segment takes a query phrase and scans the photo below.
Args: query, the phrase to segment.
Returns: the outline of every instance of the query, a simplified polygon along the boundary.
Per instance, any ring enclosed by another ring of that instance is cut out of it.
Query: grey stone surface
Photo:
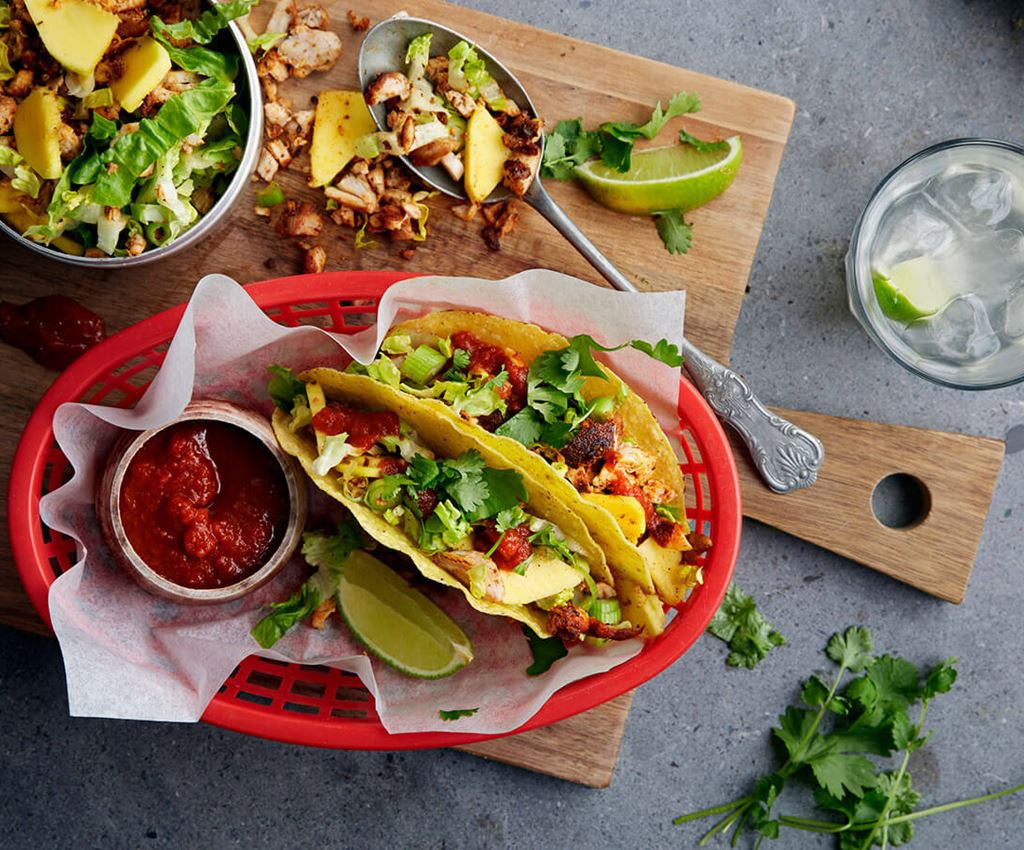
[[[809,672],[823,667],[821,649],[831,632],[859,622],[873,628],[877,646],[925,664],[953,654],[960,659],[960,682],[928,715],[936,737],[911,769],[927,804],[973,795],[1024,780],[1022,561],[1024,451],[1007,456],[968,595],[961,607],[941,602],[768,528],[747,522],[736,576],[790,640],[754,671],[727,670],[722,645],[706,637],[672,668],[638,691],[612,788],[597,792],[454,752],[354,753],[301,749],[244,737],[212,728],[68,719],[59,649],[50,640],[0,630],[0,846],[13,847],[667,847],[695,847],[699,828],[671,826],[672,815],[736,797],[769,761],[768,728]],[[784,94],[798,102],[796,119],[736,335],[733,363],[770,402],[831,413],[1002,437],[1024,423],[1021,388],[976,394],[943,389],[911,377],[870,344],[846,310],[841,262],[855,218],[880,176],[912,152],[945,138],[972,134],[1022,140],[1024,33],[1010,24],[1022,6],[993,0],[957,1],[717,3],[581,0],[577,4],[485,1],[470,4],[561,32]],[[922,821],[914,846],[928,848],[1020,848],[1023,796]],[[788,833],[778,847],[829,847],[829,840]]]

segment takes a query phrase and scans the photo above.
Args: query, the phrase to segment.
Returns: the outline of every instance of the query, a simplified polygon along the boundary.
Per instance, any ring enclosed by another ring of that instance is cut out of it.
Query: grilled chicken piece
[[[458,551],[441,552],[431,556],[434,563],[453,575],[464,584],[470,585],[469,571],[480,564],[484,565],[487,571],[484,595],[484,599],[497,602],[502,600],[504,592],[499,570],[492,560],[483,553],[473,550],[456,550]]]
[[[314,274],[323,272],[326,264],[326,254],[325,249],[319,246],[315,246],[306,251],[304,258],[304,271],[308,274]]]
[[[540,165],[542,151],[541,138],[543,123],[540,118],[532,118],[524,113],[520,113],[505,122],[503,142],[512,153],[504,166],[504,185],[517,196],[522,197],[529,187],[535,176]]]
[[[82,150],[82,140],[72,127],[65,123],[62,123],[59,131],[59,135],[58,139],[61,159],[66,162],[77,156]]]
[[[304,8],[298,11],[296,18],[296,24],[304,26],[313,29],[325,30],[329,28],[329,17],[327,11],[322,7],[318,5],[312,5]]]
[[[128,11],[142,9],[146,4],[148,0],[97,0],[97,5],[107,11],[115,14],[119,14]]]
[[[336,602],[335,597],[330,597],[322,602],[315,608],[310,620],[310,625],[314,628],[319,630],[324,628],[329,617],[336,609]]]
[[[641,633],[643,627],[623,627],[607,625],[590,616],[578,606],[569,603],[554,607],[549,611],[548,630],[554,635],[570,646],[588,636],[613,640],[626,640],[635,637]]]
[[[468,203],[456,205],[451,208],[451,212],[458,218],[464,221],[468,222],[474,219],[480,208],[477,204]]]
[[[23,68],[17,72],[11,80],[7,83],[6,88],[7,94],[19,100],[27,96],[33,87],[34,77],[33,71],[28,69]]]
[[[372,106],[394,98],[401,100],[407,99],[411,91],[411,84],[408,78],[400,72],[390,71],[379,75],[367,88],[365,95],[367,104]]]
[[[349,24],[354,32],[364,32],[369,28],[370,22],[369,17],[363,16],[359,16],[354,10],[350,9],[346,13]]]
[[[258,74],[261,79],[268,78],[278,83],[283,82],[289,78],[288,64],[282,58],[277,49],[272,49],[265,54],[260,60],[257,65]]]
[[[324,223],[323,216],[311,205],[307,203],[295,204],[295,202],[289,202],[288,209],[278,224],[278,230],[283,235],[295,238],[316,237],[321,233]]]
[[[500,208],[500,213],[494,218],[494,223],[483,228],[482,237],[485,243],[492,250],[496,251],[500,250],[500,243],[503,238],[512,232],[519,220],[519,212],[514,202],[510,200],[500,205],[492,205]],[[482,208],[486,211],[489,207]]]
[[[617,443],[617,427],[615,421],[597,422],[591,419],[587,419],[582,424],[579,431],[562,450],[562,456],[565,463],[570,467],[579,467],[590,466],[603,458],[607,450],[615,448]]]
[[[264,181],[268,183],[272,181],[280,167],[277,161],[265,146],[261,151],[256,170],[258,176]]]
[[[6,134],[11,130],[15,113],[17,109],[17,101],[12,97],[0,95],[0,135]]]
[[[449,60],[447,56],[437,56],[428,60],[425,69],[425,73],[437,92],[447,99],[461,116],[468,119],[476,109],[476,101],[468,95],[451,88],[448,80]]]
[[[434,166],[438,164],[446,157],[454,153],[458,144],[453,138],[435,139],[421,146],[410,152],[410,159],[413,164],[419,166]]]
[[[333,186],[325,187],[324,191],[327,197],[335,200],[342,205],[364,213],[372,213],[376,211],[378,206],[378,198],[366,176],[349,173],[345,175]]]
[[[278,0],[265,29],[265,33],[287,33],[292,27],[297,17],[297,12],[294,0]]]
[[[334,32],[314,29],[299,24],[291,32],[276,48],[281,59],[291,67],[294,75],[298,78],[304,78],[317,71],[326,71],[334,66],[341,54],[341,40]]]

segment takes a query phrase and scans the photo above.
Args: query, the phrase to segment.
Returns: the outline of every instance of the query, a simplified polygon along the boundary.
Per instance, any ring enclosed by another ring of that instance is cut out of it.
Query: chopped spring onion
[[[602,623],[608,625],[618,625],[621,621],[621,609],[618,599],[595,599],[589,609],[590,615]]]
[[[402,375],[414,384],[425,385],[440,372],[446,362],[447,358],[437,350],[426,345],[421,345],[405,358],[400,368]]]
[[[614,412],[615,406],[615,399],[610,396],[603,396],[594,399],[591,403],[591,415],[603,419],[609,416]]]
[[[271,183],[264,189],[258,192],[256,196],[257,204],[261,207],[267,208],[279,205],[284,202],[285,198],[283,191],[280,185],[276,181]]]

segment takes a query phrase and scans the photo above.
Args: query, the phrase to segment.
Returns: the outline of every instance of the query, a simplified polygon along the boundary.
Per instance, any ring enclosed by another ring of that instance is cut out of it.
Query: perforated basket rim
[[[664,635],[647,645],[639,656],[609,671],[570,684],[556,692],[539,711],[517,730],[497,735],[436,732],[389,735],[377,718],[338,718],[276,710],[217,695],[201,718],[221,727],[282,742],[347,749],[411,749],[459,745],[513,734],[557,722],[610,700],[654,677],[688,650],[704,630],[721,603],[735,567],[742,521],[738,476],[730,445],[716,417],[699,393],[687,380],[681,380],[678,407],[699,450],[708,493],[700,496],[711,505],[706,511],[713,518],[714,546],[705,565],[705,583],[692,594]],[[88,389],[123,364],[171,340],[187,305],[182,304],[164,311],[119,332],[86,353],[59,376],[43,396],[26,425],[13,460],[8,496],[8,526],[13,557],[27,595],[44,623],[51,629],[47,593],[55,577],[43,550],[39,504],[47,453],[53,443],[52,416],[61,403],[80,400]],[[264,311],[302,305],[365,297],[378,298],[391,284],[417,275],[388,271],[343,271],[274,279],[246,285],[245,290]],[[365,312],[377,311],[375,304]]]

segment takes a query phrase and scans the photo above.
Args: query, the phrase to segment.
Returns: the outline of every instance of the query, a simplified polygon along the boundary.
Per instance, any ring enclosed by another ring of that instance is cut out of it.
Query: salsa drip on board
[[[22,305],[0,302],[0,337],[4,342],[22,350],[43,366],[56,371],[63,370],[88,349],[105,339],[106,331],[103,319],[71,298],[61,295],[50,295],[34,299]]]
[[[289,514],[288,488],[284,475],[272,453],[256,437],[233,425],[212,421],[189,421],[170,426],[146,442],[129,464],[120,493],[120,512],[126,535],[134,550],[156,573],[182,587],[212,589],[233,585],[253,574],[265,563],[283,534]]]

